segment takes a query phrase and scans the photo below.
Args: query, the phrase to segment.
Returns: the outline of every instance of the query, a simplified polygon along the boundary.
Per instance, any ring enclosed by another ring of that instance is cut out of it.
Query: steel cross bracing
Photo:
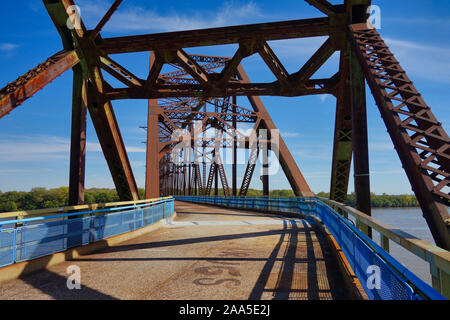
[[[270,120],[268,115],[261,116],[261,112],[265,109],[260,100],[256,103],[252,96],[249,101],[250,108],[241,107],[235,102],[231,101],[231,97],[202,99],[202,98],[177,98],[170,98],[158,99],[159,113],[159,158],[163,162],[177,162],[169,154],[178,148],[180,143],[186,143],[186,133],[183,138],[177,136],[175,132],[188,129],[196,134],[203,134],[200,140],[193,138],[189,142],[196,147],[194,157],[190,154],[181,156],[195,159],[193,163],[188,162],[195,170],[193,180],[198,189],[198,194],[209,195],[214,181],[216,181],[215,193],[217,193],[218,182],[220,178],[224,195],[231,195],[225,169],[220,156],[220,149],[227,148],[233,148],[235,153],[237,148],[250,148],[252,138],[246,136],[236,128],[237,123],[255,123],[254,132],[258,132],[265,119]],[[232,58],[194,55],[188,55],[193,62],[197,63],[197,68],[203,68],[209,74],[220,74]],[[183,83],[196,81],[192,75],[183,69],[180,64],[174,63],[170,65],[177,70],[159,75],[166,83],[183,81]],[[183,179],[174,175],[180,174],[184,177],[185,173],[171,171],[168,175],[165,169],[166,165],[161,163],[161,179],[168,179],[172,181]],[[245,175],[240,192],[244,196],[248,190],[251,180],[251,176]],[[169,190],[177,194],[185,194],[185,189],[183,185],[177,190]],[[244,79],[239,77],[239,71],[230,80],[238,81]],[[216,133],[210,138],[204,133],[213,129]],[[197,124],[202,129],[196,133],[195,129]],[[211,166],[207,176],[207,165]],[[249,78],[244,74],[246,83]],[[234,186],[236,177],[232,178]],[[237,101],[237,97],[234,97],[233,101]],[[176,159],[180,158],[176,152]],[[173,181],[167,184],[173,185]],[[244,71],[239,66],[239,70]],[[216,137],[220,137],[220,142]],[[295,167],[291,171],[295,172]],[[289,153],[288,157],[292,157]]]
[[[363,68],[367,80],[406,173],[412,185],[434,237],[441,246],[450,246],[449,227],[450,218],[447,207],[450,203],[450,139],[444,129],[398,62],[376,30],[368,29],[366,24],[351,26],[352,44]]]
[[[224,168],[218,164],[208,177],[199,166],[211,160],[213,149],[231,148],[235,157],[237,147],[250,149],[250,157],[240,190],[243,195],[249,187],[254,170],[253,161],[258,158],[260,139],[256,143],[236,130],[240,123],[252,124],[256,131],[277,129],[259,96],[296,96],[332,93],[337,99],[330,197],[340,202],[346,202],[351,164],[353,160],[357,208],[370,215],[370,176],[368,156],[365,79],[369,85],[437,244],[446,249],[450,248],[448,207],[449,203],[449,139],[443,128],[377,32],[366,25],[371,0],[343,0],[342,4],[334,5],[326,0],[304,0],[321,12],[324,17],[318,18],[145,35],[102,38],[102,29],[123,1],[116,0],[93,30],[87,30],[81,18],[79,28],[68,29],[67,22],[75,4],[73,0],[42,0],[62,39],[64,49],[0,91],[0,118],[9,113],[70,68],[74,73],[69,199],[71,205],[84,202],[85,149],[86,145],[86,117],[89,112],[121,200],[138,200],[138,190],[111,101],[123,99],[149,99],[147,155],[146,196],[177,192],[203,194],[211,191],[213,178],[217,194],[218,179],[229,189]],[[295,73],[289,73],[270,46],[270,41],[307,37],[327,37],[322,46]],[[219,146],[211,136],[201,140],[201,152],[191,151],[188,163],[174,163],[171,155],[183,138],[173,138],[176,131],[193,131],[195,123],[201,123],[201,132],[216,130],[225,137]],[[268,145],[279,150],[279,161],[296,195],[313,196],[312,192],[284,142],[281,138],[278,145]],[[150,72],[144,76],[137,76],[113,59],[110,54],[150,52]],[[253,54],[258,54],[277,80],[267,83],[252,83],[240,63]],[[237,49],[232,57],[222,57],[187,54],[187,48],[235,44]],[[314,78],[315,74],[334,53],[340,53],[339,71],[329,78]],[[236,167],[232,167],[232,190],[226,194],[238,195]],[[245,107],[236,100],[244,96],[252,107]],[[121,83],[121,87],[112,86],[111,78]],[[162,74],[163,67],[174,70]]]

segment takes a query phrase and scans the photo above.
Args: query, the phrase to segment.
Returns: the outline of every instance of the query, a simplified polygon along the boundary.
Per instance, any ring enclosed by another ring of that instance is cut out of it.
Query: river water
[[[422,215],[422,211],[418,208],[388,208],[386,209],[372,209],[372,215],[373,217],[413,235],[413,236],[429,242],[435,244],[433,238],[425,220]],[[390,254],[403,264],[410,270],[426,282],[431,285],[430,267],[428,263],[398,245],[392,241],[390,241]],[[373,239],[379,244],[380,242],[379,233],[374,231],[373,234]]]

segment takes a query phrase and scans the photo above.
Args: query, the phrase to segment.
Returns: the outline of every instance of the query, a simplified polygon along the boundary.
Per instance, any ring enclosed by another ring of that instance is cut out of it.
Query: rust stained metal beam
[[[239,192],[239,196],[246,196],[251,182],[256,165],[259,153],[259,146],[257,141],[253,141],[250,146],[250,153],[249,158],[244,175],[242,181],[241,187]],[[259,124],[257,124],[257,129],[259,126]]]
[[[350,32],[353,49],[360,63],[386,126],[423,212],[437,245],[447,250],[450,250],[450,215],[446,208],[450,203],[450,195],[444,190],[450,186],[450,139],[447,134],[402,68],[377,31],[364,24],[350,26]]]
[[[353,128],[352,135],[353,160],[356,209],[364,213],[368,216],[371,216],[370,170],[369,161],[368,138],[366,96],[366,89],[364,75],[355,54],[351,50],[350,55],[350,72],[351,106]],[[361,229],[368,237],[372,238],[372,231],[370,227],[362,224]]]
[[[233,154],[232,173],[232,194],[233,196],[237,196],[237,143],[236,139],[233,139],[233,147],[232,145],[233,150]],[[233,95],[232,100],[232,113],[236,113],[237,111],[237,97]],[[232,126],[236,131],[237,127],[237,119],[234,115],[232,118]]]
[[[211,192],[213,180],[216,175],[217,169],[217,164],[214,162],[213,162],[210,167],[210,169],[207,182],[205,195],[209,196]],[[216,181],[217,183],[217,178]]]
[[[340,82],[337,89],[337,101],[334,140],[332,167],[330,190],[330,199],[342,203],[346,203],[348,191],[348,187],[350,172],[352,157],[352,118],[350,96],[351,92],[349,80],[349,73],[350,55],[348,50],[342,50],[340,60]]]
[[[98,24],[92,32],[93,33],[89,35],[94,38],[95,38],[98,36],[105,25],[116,11],[119,7],[123,0],[115,0],[115,1],[105,15]]]
[[[177,61],[182,67],[188,73],[196,80],[201,84],[205,83],[209,81],[208,75],[198,63],[187,54],[184,50],[180,49],[176,52]]]
[[[107,99],[112,100],[135,99],[147,99],[160,98],[183,97],[189,98],[194,97],[199,97],[203,99],[216,98],[221,98],[225,96],[290,96],[288,97],[298,96],[328,94],[334,94],[335,90],[335,79],[315,79],[313,80],[305,81],[302,86],[297,85],[297,87],[289,91],[284,91],[282,86],[277,82],[273,83],[229,83],[225,86],[221,88],[217,88],[212,91],[205,90],[204,86],[196,84],[168,85],[157,85],[155,90],[143,88],[114,88],[108,89],[105,93]]]
[[[182,48],[251,42],[256,39],[264,41],[324,36],[329,35],[330,31],[328,18],[317,18],[313,19],[297,20],[269,23],[247,25],[232,27],[227,27],[175,32],[162,33],[137,36],[130,36],[100,39],[97,41],[99,48],[108,54],[149,51],[166,48]]]
[[[105,100],[101,94],[102,88],[96,86],[91,82],[88,90],[89,112],[100,143],[101,147],[109,168],[120,199],[126,201],[139,200],[139,194],[137,186],[127,153],[112,105],[110,101]],[[93,70],[96,78],[101,78],[100,70],[96,66]]]
[[[49,12],[54,13],[50,15],[54,23],[58,30],[62,30],[61,28],[68,30],[70,32],[67,27],[67,23],[70,13],[70,17],[75,18],[78,13],[74,10],[75,4],[73,0],[43,0],[44,4]],[[87,34],[87,30],[81,18],[79,21],[72,21],[80,24],[75,28],[74,27],[73,31],[79,38],[83,38]],[[63,39],[66,35],[61,34]]]
[[[329,37],[322,45],[314,54],[304,65],[299,71],[291,75],[290,77],[292,81],[301,82],[311,78],[323,65],[333,54],[337,50]]]
[[[261,45],[259,52],[260,55],[275,76],[282,85],[288,85],[288,78],[289,74],[281,62],[273,51],[268,44],[264,41]]]
[[[104,80],[100,69],[101,65],[100,56],[105,56],[97,50],[92,39],[87,36],[86,30],[82,20],[80,20],[79,28],[75,28],[72,32],[68,30],[66,23],[69,17],[68,12],[69,6],[74,5],[73,0],[43,0],[49,14],[63,39],[63,43],[66,48],[71,45],[76,47],[83,58],[81,64],[88,80],[88,109],[106,160],[118,193],[121,200],[139,200],[139,195],[135,179],[131,168],[126,150],[118,125],[111,102],[104,97],[104,92],[108,85]]]
[[[162,156],[159,139],[159,123],[162,109],[159,106],[157,99],[150,99],[148,102],[147,136],[146,163],[145,199],[157,198],[161,196],[160,171],[160,161]],[[154,52],[151,52],[149,62],[149,79],[153,85],[153,77],[159,75],[162,65],[157,59]],[[164,119],[163,115],[161,118],[165,120],[170,125],[173,131],[176,127],[170,119]]]
[[[219,78],[219,83],[227,83],[236,73],[237,68],[241,62],[244,58],[250,55],[250,54],[246,48],[241,45],[240,46],[236,52],[233,57],[225,66],[221,72]]]
[[[100,57],[101,66],[103,70],[104,70],[121,82],[130,87],[137,86],[143,86],[143,80],[139,78],[122,66],[110,58],[108,57]]]
[[[63,51],[56,54],[51,57],[45,62],[41,64],[5,87],[0,90],[0,118],[1,118],[9,113],[15,108],[21,105],[25,101],[30,98],[36,93],[41,90],[62,74],[77,65],[80,61],[80,60],[76,51],[72,50],[73,51]]]
[[[194,167],[195,173],[195,177],[196,183],[197,181],[199,195],[204,195],[204,189],[203,187],[201,174],[200,170],[200,166],[198,163],[198,162],[193,165]]]
[[[151,51],[150,57],[151,55],[149,74],[147,80],[145,84],[145,89],[150,90],[152,90],[156,84],[164,64],[164,62],[160,56],[156,55],[154,51]]]
[[[159,172],[159,164],[160,160],[159,157],[160,149],[159,151],[158,126],[160,111],[160,109],[158,105],[158,101],[153,99],[148,101],[147,139],[146,162],[145,199],[151,199],[160,197]]]
[[[325,14],[329,16],[334,14],[336,13],[335,6],[331,4],[326,0],[305,0],[306,2],[315,7],[319,10]]]
[[[302,195],[306,197],[310,197],[314,195],[305,179],[281,136],[279,137],[278,154],[280,164],[293,190],[297,196]],[[269,131],[277,129],[274,123],[261,100],[258,96],[253,97],[249,97],[250,103],[261,118],[263,127]],[[241,65],[238,68],[239,75],[243,82],[250,82],[250,79]]]
[[[73,82],[72,120],[71,127],[70,167],[69,178],[69,196],[68,205],[80,205],[84,204],[85,177],[86,141],[86,131],[87,109],[88,104],[87,97],[87,91],[88,89],[87,80],[81,66],[77,65],[74,69]]]
[[[220,152],[217,152],[216,156],[215,154],[216,164],[217,170],[220,177],[222,186],[224,193],[225,196],[230,197],[231,195],[230,189],[229,186],[224,168],[222,160],[220,154]]]

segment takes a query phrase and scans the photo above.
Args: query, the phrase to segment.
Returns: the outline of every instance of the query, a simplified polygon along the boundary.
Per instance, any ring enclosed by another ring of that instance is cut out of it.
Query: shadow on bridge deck
[[[272,215],[177,202],[176,209],[178,215],[176,220],[162,228],[140,237],[83,257],[62,263],[40,272],[0,284],[0,299],[206,299],[235,300],[258,299],[349,299],[341,273],[323,234],[306,220],[285,218]],[[67,277],[66,270],[69,265],[78,265],[81,270],[82,290],[68,290],[66,285]]]

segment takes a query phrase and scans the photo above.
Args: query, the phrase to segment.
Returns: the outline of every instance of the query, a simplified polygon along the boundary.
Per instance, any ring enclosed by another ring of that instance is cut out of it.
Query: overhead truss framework
[[[251,123],[255,129],[276,129],[259,96],[297,96],[332,93],[337,98],[330,198],[342,202],[346,201],[351,162],[353,161],[357,208],[370,215],[370,182],[368,154],[365,83],[368,83],[404,168],[437,244],[450,250],[449,215],[446,207],[450,204],[450,142],[447,134],[376,30],[367,24],[369,0],[344,0],[342,4],[334,5],[326,0],[304,0],[325,15],[320,18],[176,32],[109,38],[101,37],[102,30],[123,0],[116,0],[93,30],[87,30],[81,19],[77,28],[69,29],[66,21],[73,16],[75,3],[71,0],[42,0],[62,39],[63,50],[0,90],[0,118],[9,113],[64,72],[72,68],[74,73],[70,179],[70,203],[75,204],[84,202],[85,132],[87,111],[91,117],[120,198],[124,200],[135,200],[140,197],[111,101],[125,99],[149,99],[146,196],[178,190],[204,194],[212,191],[213,180],[217,191],[219,178],[226,194],[237,194],[236,170],[234,166],[231,188],[214,141],[202,141],[201,154],[191,154],[195,157],[209,157],[217,160],[207,173],[207,167],[201,163],[178,165],[169,156],[178,142],[172,140],[174,131],[190,129],[196,121],[201,123],[203,130],[211,129],[224,136],[222,147],[236,148],[238,141],[250,150],[250,160],[258,158],[260,139],[252,144],[250,138],[236,134],[237,123]],[[269,41],[324,36],[324,44],[295,73],[289,73],[269,45]],[[306,196],[312,193],[282,139],[279,143],[279,161],[295,193]],[[150,71],[145,77],[137,76],[113,59],[111,54],[151,52]],[[251,83],[241,65],[242,60],[257,53],[277,80],[269,83]],[[186,54],[186,48],[233,44],[238,47],[233,57],[217,57]],[[336,51],[340,54],[339,70],[329,78],[315,78],[315,74]],[[240,193],[245,194],[254,170],[250,162],[244,175]],[[238,106],[237,97],[248,97],[250,107]],[[111,77],[120,82],[120,87],[114,86]],[[174,71],[161,73],[169,65]],[[160,180],[156,183],[150,179],[156,177]]]
[[[245,196],[250,186],[260,149],[274,149],[289,182],[296,193],[306,196],[313,196],[310,189],[281,137],[274,131],[275,137],[271,137],[270,132],[277,129],[259,97],[246,96],[248,108],[238,105],[238,97],[234,97],[214,98],[204,99],[199,97],[187,98],[160,98],[153,108],[158,117],[153,119],[158,125],[159,145],[152,148],[148,146],[148,151],[153,159],[159,159],[160,173],[159,177],[147,170],[147,181],[153,180],[150,185],[160,185],[160,189],[147,193],[147,197],[154,197],[160,194],[189,194],[211,195],[212,184],[215,179],[215,195],[217,191],[219,177],[224,195],[238,195]],[[239,149],[249,149],[249,158],[244,176],[238,190],[237,186],[236,161],[228,161],[232,166],[232,188],[230,188],[221,155],[223,149],[231,149],[234,158]],[[194,55],[188,57],[209,75],[220,74],[233,58]],[[176,71],[160,74],[159,78],[166,83],[187,83],[195,81],[194,77],[178,64],[174,64]],[[249,79],[242,66],[238,65],[231,81],[249,83]],[[238,129],[238,125],[243,123],[252,128],[251,135],[246,135]],[[155,67],[155,54],[151,55],[151,66]],[[146,166],[154,168],[156,164],[148,162]],[[153,124],[149,122],[146,129],[151,128]],[[149,135],[148,145],[152,142]]]

